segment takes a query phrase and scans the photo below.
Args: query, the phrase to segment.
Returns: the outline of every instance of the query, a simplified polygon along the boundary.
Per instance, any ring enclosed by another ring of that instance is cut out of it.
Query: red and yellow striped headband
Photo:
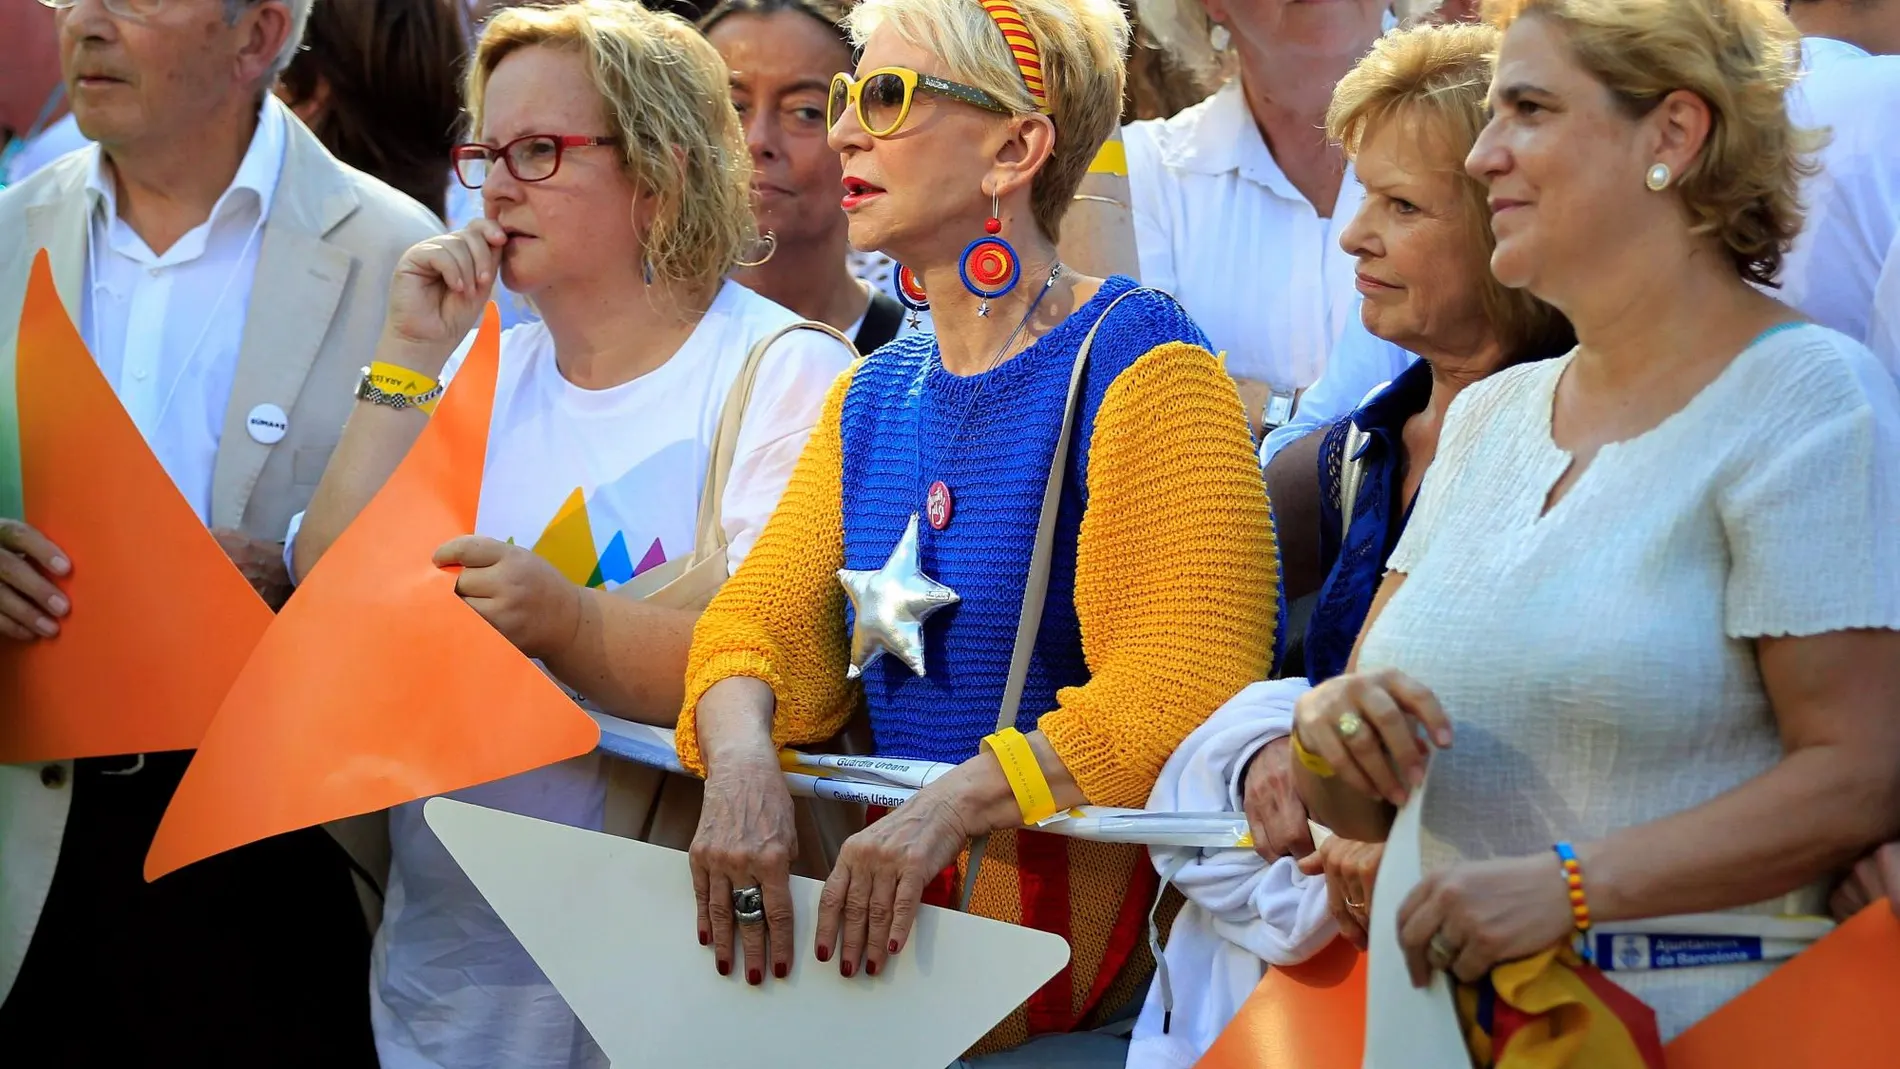
[[[1011,0],[980,0],[981,6],[1001,31],[1018,67],[1026,87],[1040,114],[1052,115],[1045,86],[1043,67],[1039,49],[1031,32]]]

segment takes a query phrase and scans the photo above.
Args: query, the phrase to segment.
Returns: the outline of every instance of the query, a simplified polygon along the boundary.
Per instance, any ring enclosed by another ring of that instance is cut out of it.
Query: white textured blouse
[[[1407,577],[1364,640],[1359,666],[1399,668],[1435,692],[1454,725],[1455,746],[1437,755],[1423,819],[1425,863],[1546,853],[1557,840],[1586,841],[1696,807],[1765,772],[1783,756],[1775,716],[1758,671],[1753,640],[1765,636],[1805,636],[1856,628],[1900,629],[1900,390],[1862,345],[1823,327],[1805,325],[1769,332],[1744,351],[1685,407],[1642,436],[1604,446],[1546,516],[1542,504],[1572,459],[1551,440],[1552,396],[1573,355],[1506,370],[1466,390],[1455,400],[1408,526],[1387,567]],[[1767,974],[1767,964],[1733,964],[1609,975],[1655,1009],[1666,1041]],[[1827,887],[1817,884],[1738,912],[1823,914]]]

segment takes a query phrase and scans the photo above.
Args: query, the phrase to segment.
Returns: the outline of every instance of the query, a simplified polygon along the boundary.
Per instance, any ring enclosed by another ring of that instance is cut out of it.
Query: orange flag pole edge
[[[88,351],[57,293],[45,250],[33,259],[20,319],[15,370],[24,519],[66,553],[73,569],[55,581],[72,606],[56,637],[0,646],[0,764],[189,749],[198,745],[220,702],[271,622],[271,612],[233,565],[148,447]]]
[[[386,808],[513,775],[589,752],[598,744],[598,727],[567,695],[454,593],[455,574],[431,563],[437,547],[474,529],[498,371],[499,322],[491,304],[472,349],[432,419],[391,478],[320,560],[270,627],[226,695],[163,819],[145,863],[146,879],[264,837]]]

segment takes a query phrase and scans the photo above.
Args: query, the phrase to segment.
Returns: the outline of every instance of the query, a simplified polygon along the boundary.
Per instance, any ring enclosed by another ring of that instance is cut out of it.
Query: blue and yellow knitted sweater
[[[694,717],[698,699],[720,679],[742,674],[767,682],[778,698],[773,737],[782,745],[815,742],[838,732],[856,706],[858,686],[846,682],[850,620],[837,569],[878,569],[937,479],[955,494],[955,514],[946,531],[920,530],[925,571],[963,599],[925,625],[927,677],[915,677],[895,658],[881,658],[865,675],[862,691],[880,755],[968,761],[995,726],[1043,492],[1077,350],[1111,301],[1135,283],[1119,276],[1024,352],[983,375],[959,378],[942,369],[931,335],[899,339],[875,353],[836,383],[786,492],[757,544],[696,626],[677,741],[686,767],[703,771]],[[1186,735],[1247,683],[1266,677],[1275,643],[1277,558],[1264,490],[1238,394],[1198,329],[1170,297],[1144,290],[1121,302],[1102,325],[1090,354],[1061,502],[1048,598],[1017,726],[1041,730],[1086,797],[1094,804],[1141,807],[1167,758]],[[1155,881],[1140,849],[1025,832],[994,835],[973,892],[972,911],[1061,933],[1073,944],[1072,964],[985,1042],[992,1050],[1036,1033],[1074,1028],[1145,976],[1136,936]]]

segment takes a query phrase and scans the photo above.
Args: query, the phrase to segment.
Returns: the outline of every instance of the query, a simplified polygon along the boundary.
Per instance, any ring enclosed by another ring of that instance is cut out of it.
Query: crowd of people
[[[588,710],[676,730],[680,762],[705,783],[688,852],[707,967],[761,986],[819,965],[873,978],[906,950],[921,906],[944,906],[1064,936],[1071,963],[968,1050],[956,1067],[1193,1065],[1267,968],[1305,961],[1337,937],[1365,949],[1386,839],[1416,791],[1427,876],[1399,905],[1397,939],[1416,983],[1442,972],[1467,985],[1538,954],[1587,970],[1594,939],[1665,917],[1717,936],[1759,937],[1775,920],[1900,906],[1900,0],[1334,0],[725,0],[705,8],[615,0],[469,5],[457,0],[45,0],[0,18],[15,73],[0,101],[0,643],[58,643],[75,560],[26,518],[11,375],[29,266],[43,248],[72,321],[164,472],[261,597],[279,608],[390,478],[456,377],[491,301],[505,325],[475,528],[436,550],[461,599]],[[310,827],[144,882],[140,867],[189,751],[0,766],[0,1050],[48,1064],[604,1067],[602,1050],[424,822],[420,798],[352,831]],[[821,849],[781,775],[780,749],[848,747],[955,767]],[[1033,826],[1082,804],[1247,815],[1253,850],[1195,853],[1056,837]],[[456,793],[464,801],[601,832],[614,788],[610,758],[594,753]],[[1671,1040],[1770,974],[1777,960],[1607,971]],[[823,878],[813,946],[797,945],[792,874]]]

